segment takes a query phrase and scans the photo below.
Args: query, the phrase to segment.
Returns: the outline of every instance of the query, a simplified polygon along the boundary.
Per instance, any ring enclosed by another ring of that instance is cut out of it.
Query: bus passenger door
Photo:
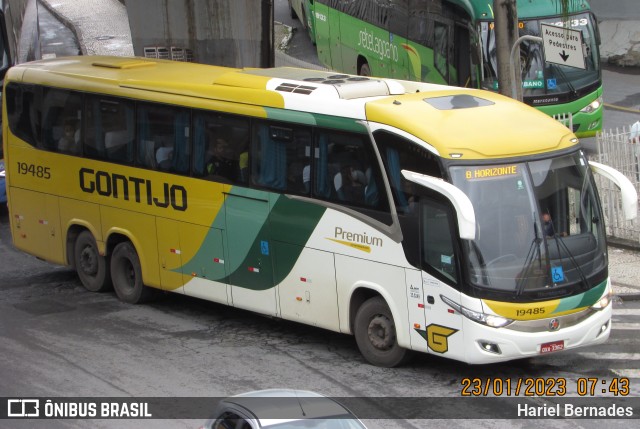
[[[457,72],[457,82],[451,82],[456,85],[463,87],[475,87],[475,83],[472,74],[471,48],[471,44],[469,28],[460,24],[456,24],[454,28],[454,66]]]
[[[459,290],[460,276],[455,240],[455,216],[454,211],[449,205],[442,202],[422,197],[420,220],[421,227],[420,238],[422,244],[421,261],[423,270],[422,275],[422,287],[424,296],[425,326],[420,333],[429,347],[428,352],[450,357],[455,356],[464,356],[464,345],[462,327],[464,317],[447,304],[445,300],[461,305],[462,295]]]
[[[268,221],[269,211],[269,193],[245,188],[234,187],[225,195],[226,237],[229,272],[229,282],[231,286],[231,304],[236,307],[246,309],[273,316],[277,313],[276,293],[273,277],[273,252]]]
[[[457,79],[457,75],[452,63],[453,57],[453,51],[452,26],[451,21],[441,18],[434,21],[434,64],[435,68],[447,84],[453,84]]]

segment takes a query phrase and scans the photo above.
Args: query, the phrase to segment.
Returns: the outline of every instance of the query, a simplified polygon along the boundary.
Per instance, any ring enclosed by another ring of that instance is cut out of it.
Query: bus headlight
[[[475,311],[462,306],[454,302],[450,299],[440,294],[440,298],[449,306],[471,320],[495,328],[500,328],[511,324],[513,320],[498,316]]]
[[[610,304],[612,295],[611,291],[608,292],[608,293],[601,298],[598,302],[594,304],[591,308],[595,310],[600,311],[604,309]]]
[[[591,113],[598,109],[603,103],[603,99],[601,96],[582,109],[581,108],[580,112],[587,113]]]

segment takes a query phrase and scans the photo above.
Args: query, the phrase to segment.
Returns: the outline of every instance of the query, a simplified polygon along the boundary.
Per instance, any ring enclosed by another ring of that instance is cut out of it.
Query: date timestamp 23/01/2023
[[[613,396],[628,396],[630,392],[630,384],[629,379],[625,377],[608,379],[585,377],[570,381],[563,377],[530,377],[513,379],[509,378],[462,378],[461,383],[461,396],[564,396],[570,393],[568,389],[575,386],[575,393],[582,397],[590,397],[602,395]]]

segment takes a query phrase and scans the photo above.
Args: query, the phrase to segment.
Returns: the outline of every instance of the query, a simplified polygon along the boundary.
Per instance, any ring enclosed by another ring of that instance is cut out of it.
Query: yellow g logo
[[[427,341],[429,348],[438,353],[444,353],[448,351],[448,337],[452,335],[458,331],[458,330],[443,326],[434,324],[430,324],[426,329],[426,331],[421,330],[417,330]]]

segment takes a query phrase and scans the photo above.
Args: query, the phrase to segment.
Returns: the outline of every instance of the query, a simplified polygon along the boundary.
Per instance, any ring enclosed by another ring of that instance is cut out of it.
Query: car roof
[[[243,410],[249,417],[258,421],[261,427],[266,427],[293,420],[307,419],[338,418],[352,419],[356,418],[348,409],[333,399],[311,391],[288,389],[268,389],[257,391],[249,392],[226,398],[218,404],[219,415],[224,409],[235,408]]]

